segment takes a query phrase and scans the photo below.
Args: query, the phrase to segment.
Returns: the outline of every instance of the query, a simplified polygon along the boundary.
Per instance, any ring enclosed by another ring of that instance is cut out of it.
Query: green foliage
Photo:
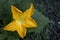
[[[0,40],[20,40],[21,39],[17,33],[18,32],[12,32],[4,31],[2,28],[12,21],[13,21],[12,15],[11,12],[11,7],[10,9],[11,5],[17,6],[16,7],[24,12],[28,7],[29,9],[30,3],[33,1],[31,0],[0,0],[0,21],[1,19],[0,25],[1,29],[0,27]],[[35,21],[36,19],[37,24],[38,24],[37,28],[34,28],[28,29],[27,35],[30,33],[35,32],[36,34],[41,33],[47,24],[48,24],[49,20],[47,17],[46,17],[40,12],[36,9],[35,8],[34,15],[32,16]],[[25,39],[23,40],[27,40],[29,39]],[[36,40],[39,39],[38,37]],[[34,5],[35,7],[35,4]],[[27,37],[27,36],[26,35],[26,37]],[[36,37],[37,37],[37,36],[36,35]]]
[[[32,17],[36,20],[37,24],[37,28],[33,29],[35,28],[31,28],[30,31],[28,28],[28,32],[32,32],[39,33],[42,31],[43,31],[44,27],[45,29],[45,24],[46,26],[49,21],[47,17],[46,17],[40,12],[35,9],[34,14]]]

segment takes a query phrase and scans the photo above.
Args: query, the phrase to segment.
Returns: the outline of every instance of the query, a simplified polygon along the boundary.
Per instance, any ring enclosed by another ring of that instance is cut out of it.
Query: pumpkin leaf
[[[42,13],[35,9],[34,14],[32,17],[33,17],[33,18],[37,23],[37,28],[34,28],[28,29],[28,33],[31,32],[33,32],[40,33],[45,27],[49,22],[49,19],[42,14]]]

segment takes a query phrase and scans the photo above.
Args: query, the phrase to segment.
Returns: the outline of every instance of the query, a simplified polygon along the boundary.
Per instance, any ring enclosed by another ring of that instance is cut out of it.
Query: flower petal
[[[31,4],[30,8],[25,11],[24,14],[24,15],[28,16],[32,16],[34,11],[34,7],[32,3]]]
[[[11,31],[15,31],[16,30],[16,26],[17,26],[15,21],[14,21],[10,23],[2,29],[5,29],[3,30]]]
[[[27,19],[24,25],[25,25],[26,29],[27,28],[37,27],[37,23],[35,22],[36,21],[31,18],[27,18]]]
[[[17,27],[17,31],[20,37],[23,38],[26,36],[26,31],[27,31],[25,27],[21,24],[18,24],[21,26]]]
[[[12,5],[11,8],[11,10],[13,15],[13,19],[17,20],[18,18],[19,20],[19,17],[22,13],[23,12]]]

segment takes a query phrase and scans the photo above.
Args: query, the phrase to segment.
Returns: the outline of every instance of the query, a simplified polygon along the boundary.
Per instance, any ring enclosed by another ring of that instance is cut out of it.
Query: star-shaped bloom
[[[26,35],[27,29],[25,28],[28,28],[37,27],[37,23],[30,17],[32,16],[34,11],[34,7],[32,3],[31,4],[31,5],[29,9],[28,9],[24,12],[23,12],[12,5],[11,7],[12,15],[14,20],[2,29],[9,31],[14,31],[12,32],[16,31],[17,31],[17,32],[21,38],[24,38]]]

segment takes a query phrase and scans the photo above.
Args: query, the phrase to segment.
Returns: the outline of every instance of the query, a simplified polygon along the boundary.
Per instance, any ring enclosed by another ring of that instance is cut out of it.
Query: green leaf
[[[50,20],[46,17],[40,12],[35,9],[34,14],[32,17],[33,17],[33,18],[37,23],[37,28],[34,28],[28,29],[28,33],[31,32],[40,33],[42,30],[43,32],[43,30],[48,23],[49,21]]]
[[[21,0],[20,4],[20,8],[24,11],[28,8],[30,7],[31,1],[32,0]]]
[[[18,36],[17,32],[15,33],[16,32],[11,32],[5,31],[1,29],[0,32],[0,40],[19,40],[20,37]]]
[[[11,37],[10,37],[6,40],[19,40],[19,38]]]
[[[6,32],[1,29],[0,32],[0,40],[4,40],[7,36],[7,32]]]

